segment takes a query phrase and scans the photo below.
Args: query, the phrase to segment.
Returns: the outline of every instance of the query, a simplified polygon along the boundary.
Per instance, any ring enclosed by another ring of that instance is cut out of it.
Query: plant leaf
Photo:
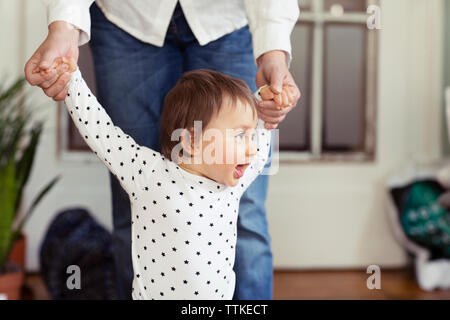
[[[16,173],[18,184],[19,189],[18,191],[19,195],[18,200],[16,204],[16,210],[18,210],[19,205],[23,190],[28,180],[32,167],[36,151],[40,138],[42,131],[42,124],[39,124],[30,132],[31,138],[22,155],[22,156],[18,162],[17,167]]]
[[[18,239],[18,237],[22,231],[24,225],[28,219],[31,215],[31,214],[42,199],[52,188],[60,178],[59,174],[49,182],[34,199],[30,207],[23,217],[18,226],[15,230],[14,232],[15,232],[14,238]]]
[[[1,215],[0,224],[0,266],[2,266],[7,258],[11,247],[12,237],[12,227],[15,215],[15,206],[17,194],[17,189],[15,177],[15,162],[12,156],[6,165],[7,166],[0,167],[0,211]]]

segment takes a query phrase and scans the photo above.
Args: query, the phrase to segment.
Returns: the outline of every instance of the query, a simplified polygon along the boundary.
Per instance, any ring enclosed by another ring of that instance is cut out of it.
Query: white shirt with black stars
[[[188,172],[156,151],[137,144],[133,138],[114,125],[106,112],[91,92],[77,69],[72,75],[68,85],[69,89],[65,102],[70,115],[85,141],[98,157],[118,179],[130,198],[132,219],[132,258],[134,273],[132,298],[137,299],[232,299],[235,285],[235,275],[233,270],[237,232],[236,226],[240,197],[246,189],[262,170],[267,160],[270,146],[270,131],[264,129],[262,120],[258,120],[257,141],[257,153],[237,185],[232,187],[214,181]]]

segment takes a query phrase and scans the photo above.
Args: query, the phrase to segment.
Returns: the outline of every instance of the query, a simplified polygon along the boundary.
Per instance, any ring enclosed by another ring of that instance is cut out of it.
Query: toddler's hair
[[[212,70],[204,69],[199,69],[183,73],[176,85],[169,91],[165,98],[160,123],[160,135],[161,153],[167,158],[172,160],[171,155],[172,150],[180,141],[171,141],[171,134],[177,129],[181,128],[189,130],[194,127],[194,121],[201,121],[203,130],[207,127],[213,116],[218,114],[223,105],[223,101],[231,101],[233,107],[239,101],[252,107],[253,115],[255,117],[257,101],[255,97],[245,82],[243,81]]]

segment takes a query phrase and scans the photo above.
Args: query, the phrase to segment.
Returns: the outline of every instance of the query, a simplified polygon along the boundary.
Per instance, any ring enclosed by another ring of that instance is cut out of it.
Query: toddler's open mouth
[[[247,164],[241,164],[237,165],[234,169],[234,173],[235,177],[236,178],[238,179],[242,177],[246,169],[249,165],[249,163],[245,163]]]

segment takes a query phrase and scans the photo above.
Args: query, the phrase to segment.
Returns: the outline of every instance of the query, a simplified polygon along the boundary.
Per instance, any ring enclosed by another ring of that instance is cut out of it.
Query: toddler
[[[235,285],[234,262],[237,231],[236,226],[240,196],[263,169],[269,154],[271,133],[264,128],[264,122],[257,118],[255,97],[244,82],[210,70],[196,70],[185,73],[166,97],[161,119],[161,153],[137,144],[133,138],[114,125],[107,113],[90,91],[76,66],[68,64],[71,74],[65,101],[69,113],[85,141],[99,158],[117,178],[130,198],[132,217],[132,260],[134,272],[132,299],[232,299]],[[266,89],[262,90],[262,95],[269,98],[276,98]],[[282,106],[291,103],[278,97]],[[172,134],[182,128],[177,140]],[[196,127],[195,121],[201,121],[201,128]],[[284,98],[289,96],[284,87]]]

